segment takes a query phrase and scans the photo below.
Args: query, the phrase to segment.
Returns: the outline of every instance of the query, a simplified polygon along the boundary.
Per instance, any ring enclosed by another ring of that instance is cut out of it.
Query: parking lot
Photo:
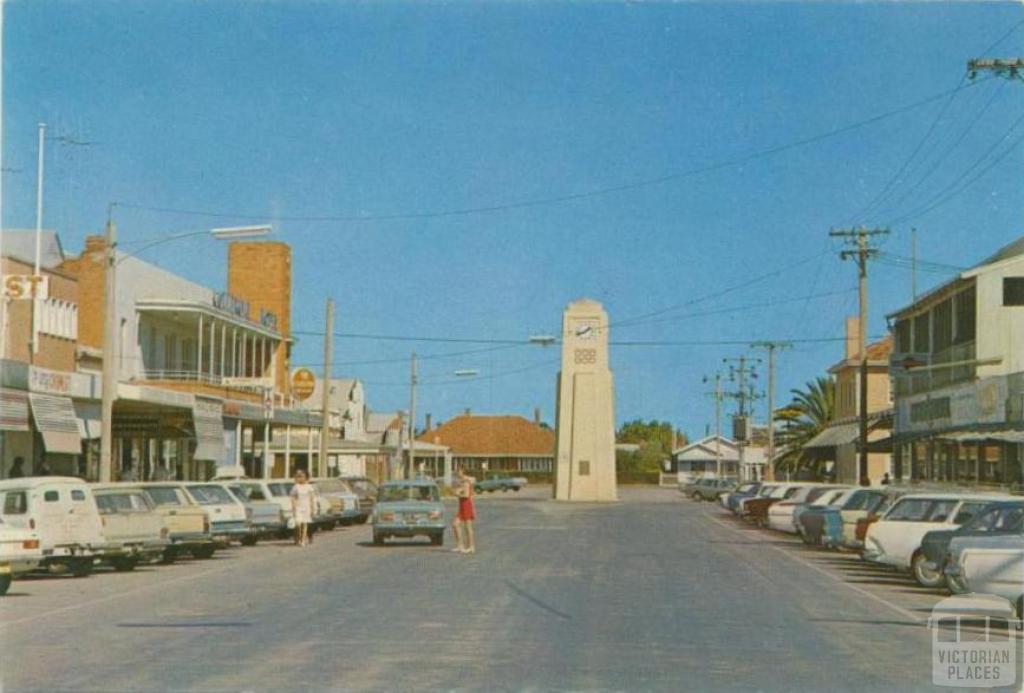
[[[864,564],[850,555],[812,550],[782,535],[750,527],[714,505],[683,499],[674,489],[623,488],[617,504],[556,504],[548,500],[549,488],[533,487],[520,493],[479,498],[479,554],[467,557],[420,542],[373,547],[369,527],[350,527],[323,534],[306,550],[281,541],[221,552],[211,560],[139,568],[131,573],[98,572],[90,578],[49,577],[18,580],[0,604],[0,685],[4,691],[42,690],[149,691],[162,690],[493,689],[759,690],[917,690],[931,687],[931,649],[926,622],[930,608],[943,594],[915,586],[909,578]]]

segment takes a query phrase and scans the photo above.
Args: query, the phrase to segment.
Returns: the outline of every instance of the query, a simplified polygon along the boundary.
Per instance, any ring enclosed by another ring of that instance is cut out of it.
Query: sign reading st
[[[315,376],[311,370],[307,368],[297,368],[292,375],[292,394],[300,400],[306,400],[313,394],[316,380]]]
[[[47,300],[48,296],[48,277],[39,275],[4,275],[2,279],[3,297],[12,300],[27,299]]]

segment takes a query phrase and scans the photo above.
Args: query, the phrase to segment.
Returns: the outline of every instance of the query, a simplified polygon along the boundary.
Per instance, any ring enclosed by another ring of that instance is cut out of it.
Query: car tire
[[[212,558],[216,550],[215,546],[211,544],[193,548],[189,551],[193,557],[197,559],[204,560]]]
[[[134,570],[138,562],[135,558],[123,556],[112,559],[111,564],[116,572],[130,572]]]
[[[77,559],[73,559],[68,565],[70,571],[73,577],[77,578],[88,577],[93,571],[93,559],[89,558],[81,558]]]
[[[913,555],[911,563],[911,572],[915,580],[920,586],[928,588],[934,588],[939,587],[944,583],[945,579],[941,569],[929,567],[927,559],[923,552],[918,551]]]
[[[384,535],[374,530],[372,540],[373,540],[373,544],[379,546],[384,544]]]
[[[962,578],[956,577],[946,576],[946,585],[950,592],[955,595],[961,595],[969,593],[969,588]]]
[[[521,487],[517,486],[516,486],[511,490],[518,493],[521,489]]]
[[[5,595],[8,591],[12,583],[13,577],[11,573],[4,574],[0,574],[0,596]]]
[[[435,546],[443,546],[444,542],[444,532],[439,532],[434,534],[430,536],[431,544]]]
[[[356,519],[356,523],[360,525],[364,525],[366,524],[368,520],[368,516],[363,515]]]
[[[695,492],[691,494],[691,499],[694,501],[700,501],[701,497],[699,493]]]
[[[170,547],[165,549],[161,557],[161,563],[167,565],[173,564],[177,560],[178,556],[178,552],[176,548]]]
[[[256,545],[258,541],[258,536],[245,536],[240,542],[242,546],[250,547]]]
[[[1017,601],[1016,605],[1017,615],[1019,619],[1024,619],[1024,595],[1022,595]]]

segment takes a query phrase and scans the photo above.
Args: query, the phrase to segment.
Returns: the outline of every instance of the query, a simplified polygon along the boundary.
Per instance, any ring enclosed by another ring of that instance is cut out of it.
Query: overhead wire
[[[367,214],[284,215],[264,213],[230,212],[178,208],[143,204],[127,201],[116,201],[111,205],[120,208],[170,214],[211,218],[229,218],[239,220],[274,220],[312,223],[319,222],[363,222],[429,219],[499,212],[575,201],[645,188],[734,167],[773,156],[863,128],[945,98],[951,93],[975,87],[991,78],[988,76],[960,85],[955,89],[937,93],[858,121],[789,142],[711,163],[653,177],[579,192],[477,206],[437,210]]]

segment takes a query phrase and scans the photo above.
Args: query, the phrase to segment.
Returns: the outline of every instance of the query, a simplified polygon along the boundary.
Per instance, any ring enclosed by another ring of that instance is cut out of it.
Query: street
[[[17,581],[0,608],[3,690],[188,690],[465,689],[912,690],[930,686],[930,641],[925,622],[930,606],[942,597],[843,555],[812,551],[791,540],[743,526],[714,506],[681,499],[675,490],[624,487],[618,504],[555,504],[545,499],[550,488],[536,486],[520,494],[480,498],[480,554],[466,557],[424,544],[371,547],[369,527],[354,527],[320,535],[308,550],[281,543],[223,552],[212,561],[140,568],[131,574],[99,574],[87,579],[51,577]]]

